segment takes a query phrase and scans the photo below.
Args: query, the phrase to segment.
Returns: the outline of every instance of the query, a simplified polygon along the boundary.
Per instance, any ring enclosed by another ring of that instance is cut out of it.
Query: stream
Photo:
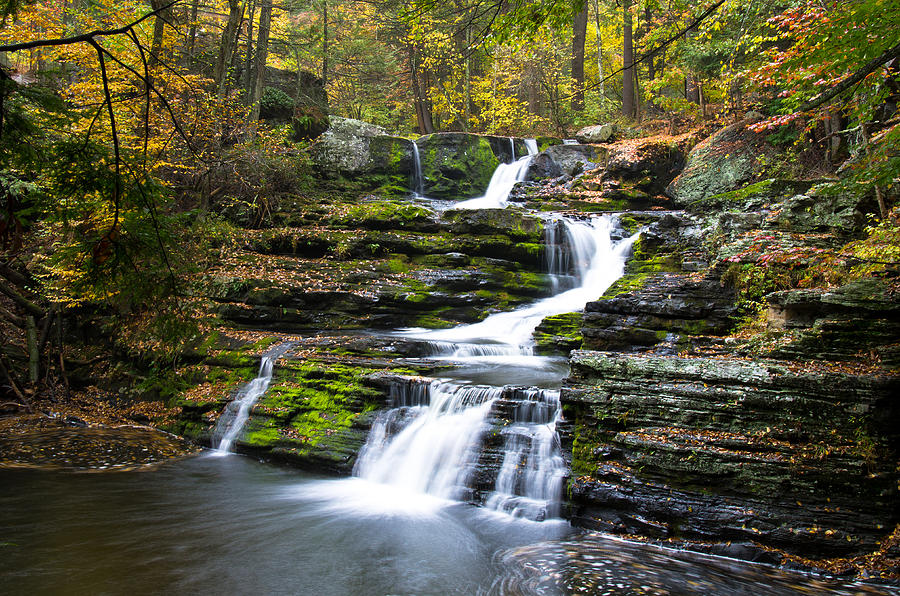
[[[582,536],[561,518],[566,470],[555,429],[561,415],[558,388],[567,368],[564,360],[533,354],[531,334],[545,316],[578,310],[604,292],[622,273],[634,237],[624,237],[611,216],[580,220],[548,216],[548,272],[554,278],[555,295],[514,311],[495,314],[478,323],[445,330],[401,329],[394,334],[423,342],[433,357],[457,366],[444,376],[395,387],[392,408],[379,414],[351,478],[329,479],[228,455],[255,400],[267,389],[275,362],[289,346],[280,344],[263,357],[258,378],[246,386],[221,417],[216,431],[217,451],[153,468],[102,474],[80,474],[27,470],[0,470],[0,576],[6,594],[292,594],[339,595],[436,594],[684,594],[702,592],[730,594],[882,593],[871,587],[848,586],[725,559],[663,550],[595,535]],[[490,490],[476,490],[472,479],[483,456],[482,440],[504,395],[513,403],[511,421],[500,434],[493,464],[498,472]],[[485,196],[459,204],[455,208],[503,207],[514,182],[522,179],[537,146],[531,140],[528,154],[500,167]],[[420,173],[413,184],[422,199]]]

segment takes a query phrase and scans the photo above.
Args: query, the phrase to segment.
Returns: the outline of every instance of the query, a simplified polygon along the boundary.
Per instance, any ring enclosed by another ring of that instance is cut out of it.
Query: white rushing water
[[[483,196],[456,203],[452,209],[482,209],[503,208],[507,205],[509,195],[516,183],[524,181],[529,167],[533,158],[538,152],[538,147],[535,139],[524,139],[528,154],[515,160],[514,142],[511,138],[512,150],[512,163],[500,163],[493,174],[486,191]]]
[[[225,409],[218,419],[213,432],[213,444],[217,446],[217,455],[225,455],[231,451],[234,441],[242,430],[249,418],[251,408],[256,402],[267,390],[271,382],[274,370],[274,363],[279,358],[292,346],[287,342],[278,345],[262,356],[257,377],[242,387],[234,399],[226,405]]]
[[[420,151],[417,144],[414,140],[412,143],[413,155],[413,163],[414,167],[413,172],[413,188],[412,188],[415,198],[424,198],[424,180],[422,171]]]
[[[516,390],[520,394],[512,424],[504,427],[502,433],[504,440],[502,464],[496,478],[494,492],[484,501],[487,508],[505,512],[513,516],[539,520],[558,516],[563,484],[567,471],[560,449],[556,426],[561,419],[560,394],[558,390],[534,389]]]
[[[355,474],[362,479],[444,499],[469,499],[473,492],[470,481],[483,448],[483,435],[490,429],[494,406],[504,400],[515,402],[513,421],[501,429],[502,444],[485,465],[496,467],[496,480],[492,491],[482,491],[482,501],[487,508],[536,521],[558,516],[566,470],[555,427],[561,416],[558,390],[460,384],[444,380],[418,380],[394,386],[392,394],[394,408],[378,416],[356,465]],[[532,305],[509,312],[497,313],[481,322],[445,330],[407,329],[400,333],[429,342],[435,358],[452,360],[458,363],[490,361],[510,366],[541,366],[541,358],[533,355],[532,332],[545,316],[581,310],[588,301],[598,298],[623,272],[625,260],[637,235],[617,242],[611,239],[616,223],[612,217],[598,217],[586,222],[561,218],[547,224],[548,268],[565,289]],[[503,383],[502,368],[497,380]]]
[[[502,393],[500,388],[484,386],[467,386],[435,380],[426,386],[420,396],[422,403],[411,407],[401,405],[404,399],[398,400],[400,406],[382,414],[375,423],[354,470],[356,475],[370,481],[404,487],[414,492],[425,493],[447,499],[461,499],[466,492],[469,478],[478,455],[481,433],[487,429],[485,419],[493,402]]]
[[[555,271],[551,271],[560,285],[560,278],[570,277],[563,273],[563,267],[571,269],[574,287],[517,310],[495,314],[478,323],[441,330],[408,329],[402,333],[409,336],[458,344],[489,345],[483,348],[471,348],[482,355],[531,355],[532,332],[544,317],[581,310],[587,302],[597,299],[610,285],[624,273],[624,264],[638,234],[618,242],[612,240],[611,234],[616,224],[612,216],[602,216],[586,222],[561,218],[556,225],[563,225],[568,257],[559,256],[557,246],[548,246],[548,255],[556,253],[552,258]],[[463,356],[462,348],[457,347],[456,356]]]

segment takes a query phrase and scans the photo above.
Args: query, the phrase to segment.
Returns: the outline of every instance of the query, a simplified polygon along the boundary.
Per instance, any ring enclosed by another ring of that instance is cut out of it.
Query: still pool
[[[766,568],[595,537],[584,538],[563,521],[532,522],[425,495],[414,495],[359,479],[327,479],[237,456],[215,457],[207,454],[142,470],[88,473],[0,469],[0,593],[29,595],[124,594],[131,596],[154,594],[443,595],[508,594],[823,594],[889,593],[866,586],[848,586]]]

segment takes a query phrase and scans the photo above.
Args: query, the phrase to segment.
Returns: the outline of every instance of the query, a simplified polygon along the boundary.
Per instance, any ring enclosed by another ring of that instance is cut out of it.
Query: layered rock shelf
[[[565,417],[570,422],[573,480],[570,487],[574,519],[587,526],[612,532],[721,541],[751,541],[808,555],[832,555],[872,548],[900,519],[892,451],[898,438],[895,423],[900,411],[898,378],[880,374],[850,374],[825,368],[799,368],[783,362],[709,358],[685,358],[578,351],[571,356],[572,374],[562,394]]]

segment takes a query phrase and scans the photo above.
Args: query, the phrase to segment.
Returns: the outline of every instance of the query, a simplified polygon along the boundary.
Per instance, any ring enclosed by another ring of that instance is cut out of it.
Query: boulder
[[[597,161],[601,160],[603,154],[595,148],[589,145],[552,145],[533,159],[528,171],[527,180],[535,181],[547,178],[556,178],[563,175],[574,176],[590,169],[597,167]]]
[[[575,134],[575,138],[581,143],[604,143],[612,141],[617,129],[616,125],[612,123],[595,125],[582,128]]]
[[[748,127],[757,120],[753,117],[729,126],[717,132],[696,146],[688,155],[684,170],[666,189],[666,193],[672,198],[677,206],[682,207],[714,195],[743,187],[760,178],[764,169],[759,162],[762,154],[771,153],[775,150],[765,142],[765,134],[752,132]]]
[[[416,142],[420,150],[423,178],[424,194],[430,197],[444,199],[467,199],[484,195],[494,171],[501,161],[496,157],[487,137],[466,133],[435,133],[419,138]]]
[[[615,148],[610,153],[604,169],[602,178],[623,181],[637,182],[642,190],[651,194],[660,194],[684,169],[687,148],[691,139],[683,138],[678,141],[669,142],[656,140],[644,141]]]
[[[406,178],[411,175],[413,166],[412,141],[404,138],[391,136],[381,127],[357,120],[338,117],[332,117],[331,126],[310,148],[313,160],[322,175],[329,178],[335,178],[339,176],[357,176],[369,174],[387,174],[400,176]]]

